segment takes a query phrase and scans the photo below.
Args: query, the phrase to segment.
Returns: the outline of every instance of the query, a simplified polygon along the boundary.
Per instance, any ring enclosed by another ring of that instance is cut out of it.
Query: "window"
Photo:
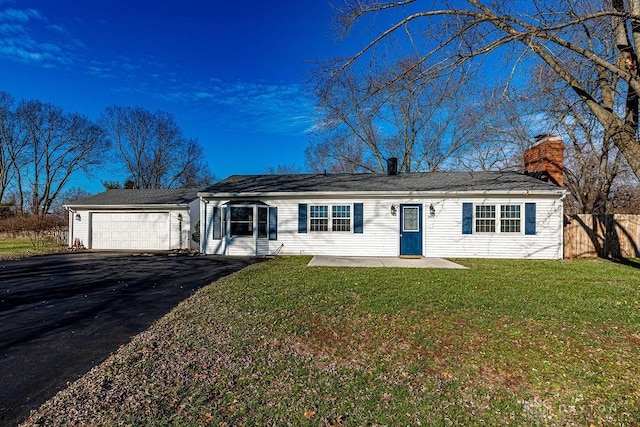
[[[253,207],[231,207],[230,212],[230,216],[231,236],[253,236]]]
[[[328,206],[316,206],[312,205],[310,208],[310,231],[314,232],[319,231],[328,231]]]
[[[419,216],[420,208],[413,206],[404,206],[402,214],[403,219],[402,226],[402,232],[416,232],[420,231]]]
[[[332,231],[342,231],[349,232],[351,229],[351,211],[349,205],[339,205],[335,206],[332,206]]]
[[[500,211],[501,209],[501,220],[500,231],[510,233],[519,233],[521,228],[521,212],[520,205],[502,205]]]
[[[495,205],[475,205],[476,221],[475,219],[476,227],[476,232],[495,232],[496,230],[495,217],[496,219],[496,209]]]
[[[462,205],[462,234],[485,233],[523,233],[526,235],[536,235],[536,203],[532,202],[528,202],[523,204],[517,204],[475,205],[469,202],[464,202]],[[499,209],[500,215],[497,219],[497,213]],[[499,228],[496,226],[499,218]]]
[[[268,207],[258,207],[258,238],[267,238],[268,234]]]
[[[301,202],[298,206],[298,233],[317,232],[352,232],[355,234],[362,234],[364,226],[363,222],[364,218],[364,210],[363,203],[354,203],[352,212],[352,205],[309,205]]]

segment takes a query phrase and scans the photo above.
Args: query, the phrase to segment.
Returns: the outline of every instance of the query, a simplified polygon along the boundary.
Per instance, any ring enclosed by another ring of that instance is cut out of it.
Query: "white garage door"
[[[170,242],[169,235],[169,214],[165,212],[152,212],[136,213],[125,212],[121,213],[92,213],[91,242],[92,249],[127,249],[164,250],[169,249]]]

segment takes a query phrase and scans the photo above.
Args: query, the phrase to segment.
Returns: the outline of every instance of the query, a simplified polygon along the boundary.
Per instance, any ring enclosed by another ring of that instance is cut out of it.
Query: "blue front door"
[[[400,205],[400,255],[422,255],[422,205]]]

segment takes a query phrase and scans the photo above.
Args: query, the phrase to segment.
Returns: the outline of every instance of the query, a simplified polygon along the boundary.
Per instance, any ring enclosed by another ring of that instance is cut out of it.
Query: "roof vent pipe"
[[[398,173],[398,160],[396,157],[392,157],[388,159],[387,160],[387,174],[390,175],[397,175]]]

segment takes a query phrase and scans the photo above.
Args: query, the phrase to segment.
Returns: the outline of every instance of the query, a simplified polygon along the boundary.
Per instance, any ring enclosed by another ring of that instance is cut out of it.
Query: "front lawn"
[[[49,252],[60,249],[53,239],[37,241],[38,250],[36,250],[31,240],[24,238],[16,238],[14,239],[8,238],[6,239],[0,239],[0,258],[5,257],[11,257],[29,255],[29,254]]]
[[[41,425],[149,424],[156,425],[424,425],[638,425],[640,416],[640,268],[601,260],[552,261],[462,260],[469,270],[372,269],[305,267],[309,259],[295,257],[251,266],[200,291],[95,369],[51,400],[29,419],[29,423]]]

